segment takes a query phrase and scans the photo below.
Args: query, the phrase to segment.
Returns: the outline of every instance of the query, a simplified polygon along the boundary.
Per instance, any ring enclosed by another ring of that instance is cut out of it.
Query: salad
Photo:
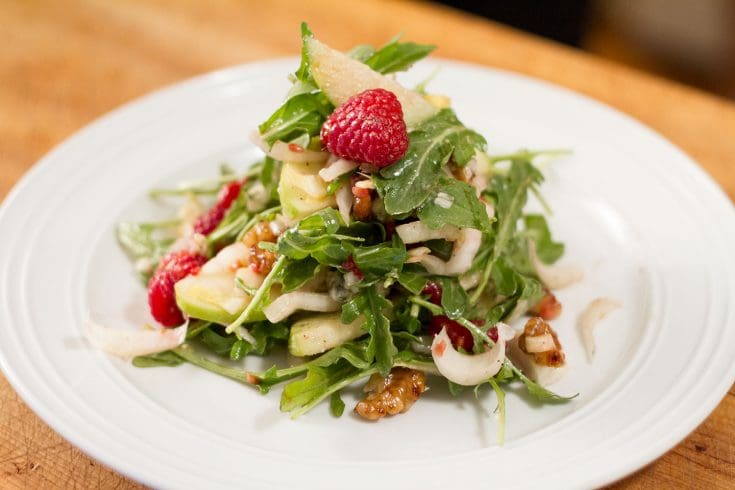
[[[172,366],[189,363],[257,388],[263,393],[283,384],[279,408],[297,418],[327,399],[332,413],[342,415],[345,405],[339,393],[352,385],[363,386],[364,397],[353,410],[369,421],[406,412],[429,386],[447,385],[454,395],[468,388],[495,390],[500,423],[505,419],[504,388],[516,382],[541,403],[563,403],[570,399],[546,389],[565,371],[565,354],[551,323],[562,310],[551,290],[576,279],[551,265],[563,255],[564,245],[553,240],[544,216],[523,211],[530,194],[539,195],[543,176],[535,164],[536,158],[555,156],[559,151],[524,151],[502,155],[488,154],[485,138],[461,122],[446,96],[427,93],[426,82],[412,89],[399,85],[394,76],[430,53],[435,47],[393,39],[379,49],[363,44],[344,54],[318,41],[303,23],[301,64],[290,77],[292,85],[283,103],[252,134],[265,156],[242,174],[224,165],[214,179],[150,191],[154,199],[180,199],[179,215],[163,223],[119,223],[116,234],[147,287],[150,313],[162,327],[120,333],[92,323],[89,335],[107,352],[130,357],[137,367]],[[263,371],[246,370],[244,358],[288,351],[288,361]]]

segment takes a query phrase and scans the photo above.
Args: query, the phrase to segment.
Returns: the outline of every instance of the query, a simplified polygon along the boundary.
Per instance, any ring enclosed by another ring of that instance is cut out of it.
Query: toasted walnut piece
[[[274,232],[270,222],[264,221],[256,224],[256,225],[243,236],[242,241],[249,249],[249,265],[254,272],[261,274],[268,274],[276,260],[276,253],[262,249],[257,245],[261,242],[268,242],[275,243],[277,240],[277,236]]]
[[[392,369],[387,378],[384,378],[378,374],[373,374],[363,389],[369,394],[356,405],[355,411],[364,418],[370,420],[377,420],[386,416],[406,412],[426,389],[424,372],[402,367],[397,367]]]
[[[529,353],[526,349],[526,338],[542,336],[548,334],[552,336],[554,342],[555,348],[542,352],[534,353],[535,363],[551,367],[561,367],[566,359],[556,333],[542,317],[534,317],[528,320],[524,328],[524,332],[518,339],[518,346],[524,353]]]
[[[554,294],[547,290],[539,302],[531,308],[530,312],[540,317],[545,320],[554,320],[561,314],[562,304],[557,299]]]
[[[464,166],[455,165],[450,166],[452,175],[458,180],[465,182],[470,182],[474,175],[474,173],[470,167],[466,165]]]
[[[364,195],[353,194],[353,201],[352,212],[355,219],[359,221],[368,221],[372,216],[372,199],[370,191],[365,190],[366,192],[360,194]]]
[[[373,201],[370,186],[365,184],[373,184],[369,179],[362,179],[354,174],[351,180],[353,198],[352,213],[354,218],[359,221],[369,221],[372,217],[372,207]]]

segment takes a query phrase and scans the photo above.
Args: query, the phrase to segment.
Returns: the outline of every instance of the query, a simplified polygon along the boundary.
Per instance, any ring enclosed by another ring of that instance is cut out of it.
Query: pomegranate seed
[[[421,292],[430,296],[430,300],[433,304],[437,305],[441,305],[442,292],[442,288],[440,284],[433,281],[429,281],[425,286]]]

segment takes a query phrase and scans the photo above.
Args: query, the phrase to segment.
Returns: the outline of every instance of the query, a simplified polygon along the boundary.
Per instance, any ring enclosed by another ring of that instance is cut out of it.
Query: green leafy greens
[[[387,212],[392,215],[396,215],[411,212],[426,202],[432,194],[436,193],[438,183],[442,175],[442,167],[451,159],[459,166],[466,165],[475,154],[476,150],[484,151],[486,144],[484,137],[462,125],[451,109],[443,109],[439,113],[418,125],[409,135],[409,147],[404,157],[396,163],[382,170],[379,177],[373,177]]]
[[[211,257],[228,247],[219,257],[233,255],[232,263],[215,273],[205,268],[186,281],[204,276],[201,297],[194,295],[196,307],[216,306],[217,316],[198,312],[176,297],[177,304],[191,317],[185,342],[172,350],[133,358],[137,367],[174,367],[186,362],[268,393],[275,385],[283,385],[280,408],[295,418],[326,400],[333,416],[341,416],[346,408],[341,396],[345,388],[372,375],[389,376],[393,369],[401,367],[441,375],[428,351],[437,321],[473,337],[472,355],[494,345],[488,332],[499,321],[511,321],[529,310],[546,292],[530,261],[531,246],[544,263],[554,263],[564,252],[564,245],[554,240],[544,215],[523,213],[530,194],[536,196],[546,210],[538,189],[544,178],[534,164],[534,157],[561,153],[524,151],[506,155],[487,156],[485,138],[464,125],[448,107],[412,127],[408,149],[400,161],[379,170],[362,164],[324,186],[328,195],[351,189],[356,179],[367,183],[371,215],[357,222],[357,212],[345,217],[343,200],[339,211],[328,206],[293,222],[281,215],[281,169],[290,164],[266,157],[241,175],[223,164],[219,177],[150,192],[157,199],[185,196],[212,203],[221,186],[236,180],[242,183],[240,192],[215,228],[203,238],[200,253]],[[320,148],[319,132],[334,108],[314,80],[307,42],[314,35],[305,23],[301,27],[302,48],[300,64],[290,78],[292,86],[283,103],[259,127],[260,135],[268,146],[280,140],[314,150]],[[120,223],[115,233],[121,246],[136,263],[144,281],[190,221],[183,219],[156,223]],[[381,74],[405,70],[430,53],[435,46],[400,41],[398,36],[380,48],[359,44],[348,55]],[[475,395],[486,385],[495,393],[500,424],[499,443],[503,441],[506,384],[522,385],[534,403],[564,403],[572,398],[553,393],[526,376],[507,356],[498,374],[474,386]],[[455,236],[435,230],[473,228],[479,250],[457,276],[440,276],[424,268],[423,253],[445,261],[460,256]],[[265,356],[287,347],[292,355],[304,356],[293,366],[274,365],[264,371],[246,371],[242,360],[248,356]],[[397,227],[418,221],[432,232],[427,240],[413,244]],[[446,380],[450,394],[459,395],[468,388]],[[291,300],[287,314],[273,316],[273,312]],[[272,234],[259,235],[264,223]],[[276,324],[263,319],[284,318]]]
[[[314,35],[306,23],[301,23],[302,44],[301,63],[294,75],[294,84],[286,101],[264,122],[259,127],[259,131],[264,141],[270,145],[279,140],[290,142],[302,136],[313,137],[318,135],[323,123],[332,111],[333,107],[322,91],[315,84],[311,74],[309,54],[305,42]],[[433,50],[434,46],[411,43],[402,43],[395,39],[376,51],[368,45],[359,46],[352,51],[353,57],[363,62],[379,73],[385,74],[408,69],[417,61],[425,57]]]

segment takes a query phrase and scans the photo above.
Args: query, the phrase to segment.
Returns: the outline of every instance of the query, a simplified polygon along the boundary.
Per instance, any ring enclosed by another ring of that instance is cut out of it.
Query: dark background
[[[726,97],[735,98],[735,0],[475,0],[439,0],[444,4],[482,16],[525,31],[594,53],[603,57],[697,87]]]

